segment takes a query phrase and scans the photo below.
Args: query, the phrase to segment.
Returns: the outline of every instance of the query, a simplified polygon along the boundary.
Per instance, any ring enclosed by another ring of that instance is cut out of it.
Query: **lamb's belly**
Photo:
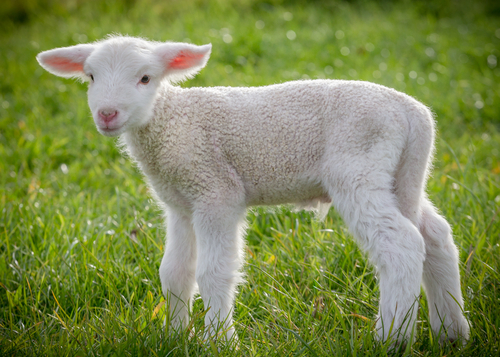
[[[249,183],[245,184],[246,195],[247,201],[247,205],[251,206],[262,205],[272,205],[301,203],[306,201],[317,200],[327,202],[330,198],[319,183],[312,183],[305,180],[296,180],[285,182],[281,182],[277,180],[272,182]]]

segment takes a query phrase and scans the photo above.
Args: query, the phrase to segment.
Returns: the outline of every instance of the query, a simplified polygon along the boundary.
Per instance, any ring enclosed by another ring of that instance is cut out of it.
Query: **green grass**
[[[422,297],[417,339],[404,353],[417,356],[497,356],[500,352],[500,217],[500,105],[500,65],[500,24],[496,15],[487,15],[493,3],[471,8],[438,2],[428,9],[423,1],[382,2],[380,6],[368,1],[323,3],[282,2],[180,1],[67,2],[51,0],[22,2],[0,8],[0,320],[0,355],[5,356],[167,356],[208,355],[233,356],[375,356],[387,354],[390,347],[376,341],[373,325],[377,309],[378,291],[375,273],[333,209],[324,222],[316,222],[309,213],[259,207],[248,212],[246,279],[237,296],[235,316],[240,343],[237,351],[222,345],[219,350],[202,344],[203,304],[198,297],[193,308],[194,337],[183,334],[170,339],[165,336],[162,319],[164,309],[158,273],[165,236],[161,213],[150,199],[140,174],[116,149],[114,140],[100,136],[94,128],[86,103],[85,85],[46,74],[34,60],[39,51],[98,39],[113,31],[155,39],[214,44],[212,57],[204,71],[183,86],[262,85],[302,78],[339,78],[369,80],[404,91],[430,106],[436,114],[439,130],[434,173],[429,182],[428,194],[452,225],[461,260],[461,278],[466,314],[472,325],[470,342],[464,347],[439,346],[429,329],[426,300]]]

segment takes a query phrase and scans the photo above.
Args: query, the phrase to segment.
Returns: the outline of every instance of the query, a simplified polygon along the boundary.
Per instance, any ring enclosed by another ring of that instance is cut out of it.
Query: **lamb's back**
[[[322,80],[290,82],[264,87],[237,88],[223,87],[181,89],[173,91],[163,105],[167,107],[168,116],[159,121],[167,127],[160,130],[168,137],[168,143],[162,143],[162,152],[158,157],[177,174],[176,180],[185,181],[180,185],[188,185],[194,181],[201,191],[216,187],[225,187],[244,190],[248,204],[271,204],[303,201],[325,195],[320,182],[326,156],[333,153],[327,149],[339,143],[338,149],[356,152],[363,149],[365,140],[380,140],[401,129],[384,116],[386,112],[397,111],[398,102],[407,100],[394,90],[365,82]],[[387,106],[388,101],[393,103],[381,111],[380,106]],[[165,179],[172,181],[171,175]]]

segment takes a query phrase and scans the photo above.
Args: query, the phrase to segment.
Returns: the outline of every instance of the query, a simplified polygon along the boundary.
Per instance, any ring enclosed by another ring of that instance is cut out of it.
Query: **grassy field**
[[[376,274],[333,209],[322,223],[314,220],[310,213],[257,207],[248,212],[246,280],[237,295],[235,316],[240,343],[237,350],[202,344],[203,304],[198,297],[193,308],[194,337],[184,334],[168,340],[163,328],[164,305],[158,273],[165,233],[161,215],[139,173],[115,148],[115,140],[98,135],[86,104],[85,85],[49,75],[36,64],[35,56],[39,51],[99,39],[109,33],[122,33],[155,39],[214,44],[211,59],[202,73],[182,86],[263,85],[304,78],[340,78],[372,81],[404,91],[430,106],[436,114],[439,131],[434,172],[429,182],[428,194],[452,225],[461,260],[461,279],[466,314],[471,324],[471,339],[465,347],[439,346],[429,328],[425,293],[421,300],[417,340],[401,353],[417,356],[498,356],[500,352],[500,86],[500,20],[492,5],[449,5],[445,0],[427,7],[423,1],[376,2],[226,1],[44,1],[5,2],[0,9],[0,356],[196,356],[200,355],[243,356],[384,356],[391,347],[376,341],[373,327],[377,309],[378,291]]]

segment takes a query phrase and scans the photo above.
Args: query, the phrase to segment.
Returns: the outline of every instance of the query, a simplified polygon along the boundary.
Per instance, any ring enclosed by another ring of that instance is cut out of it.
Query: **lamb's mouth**
[[[98,131],[102,134],[106,136],[116,136],[120,134],[121,134],[123,128],[123,124],[122,126],[109,128],[110,127],[104,127],[98,126]]]

